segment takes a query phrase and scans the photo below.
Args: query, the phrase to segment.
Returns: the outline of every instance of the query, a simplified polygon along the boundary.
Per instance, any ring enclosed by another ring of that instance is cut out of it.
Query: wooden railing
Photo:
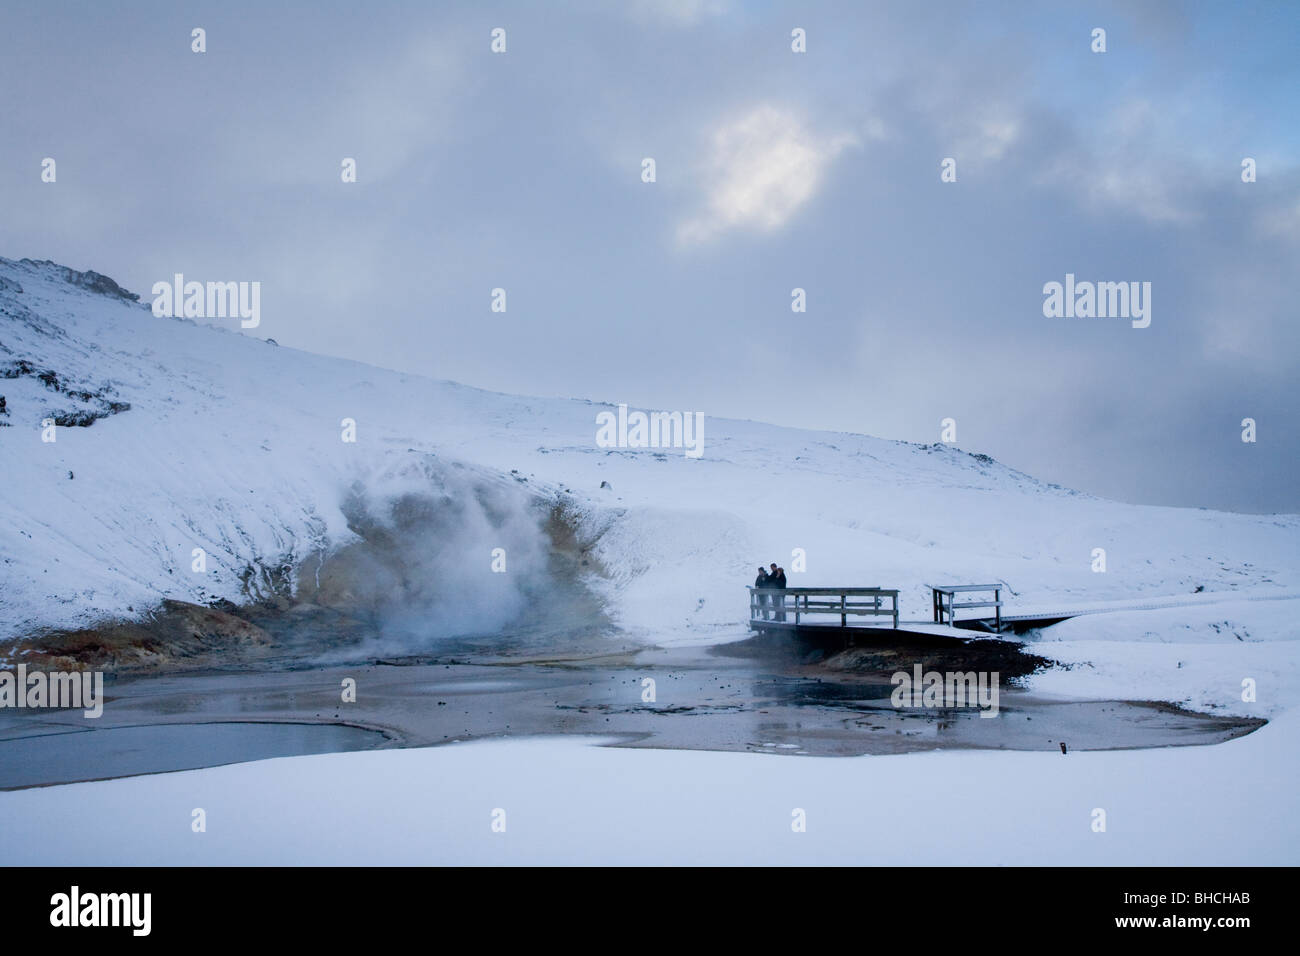
[[[935,623],[946,623],[953,627],[956,623],[955,614],[956,609],[983,608],[995,608],[995,628],[1001,632],[1001,608],[1003,603],[1000,599],[1000,592],[1004,585],[998,584],[982,585],[932,586],[932,597],[933,619]],[[956,601],[957,595],[970,592],[992,592],[993,600]]]
[[[779,589],[750,587],[750,623],[760,625],[809,625],[846,627],[870,625],[875,616],[892,617],[892,628],[898,629],[898,590],[873,588],[793,588]],[[817,620],[818,617],[838,617],[838,621]]]

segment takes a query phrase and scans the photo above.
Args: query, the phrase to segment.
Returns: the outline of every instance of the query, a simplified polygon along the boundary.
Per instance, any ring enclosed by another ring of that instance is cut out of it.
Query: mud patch
[[[924,671],[955,672],[981,671],[997,672],[1004,681],[1016,681],[1054,664],[1049,660],[1025,650],[1025,645],[1015,640],[977,637],[963,638],[895,632],[882,629],[873,633],[809,638],[787,634],[761,634],[739,642],[717,646],[712,652],[718,656],[744,658],[766,662],[769,666],[796,673],[804,672],[831,678],[869,678],[873,675],[885,677],[899,671],[910,673],[918,663]],[[846,647],[850,637],[862,642]]]
[[[266,657],[273,640],[268,632],[231,612],[167,599],[161,605],[138,621],[117,621],[83,629],[60,631],[20,640],[6,649],[12,661],[22,661],[32,668],[63,671],[86,669],[116,672],[247,666]]]

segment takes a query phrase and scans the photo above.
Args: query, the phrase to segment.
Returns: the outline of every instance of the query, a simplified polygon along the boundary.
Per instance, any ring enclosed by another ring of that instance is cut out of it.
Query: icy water
[[[613,736],[618,746],[844,756],[955,749],[1074,750],[1117,749],[1212,744],[1251,732],[1261,721],[1208,716],[1153,702],[1064,700],[1037,696],[1007,683],[1014,674],[1032,670],[1013,645],[983,641],[983,649],[950,648],[922,655],[916,648],[888,648],[831,657],[769,653],[747,641],[718,648],[653,649],[601,658],[518,662],[408,661],[244,673],[199,673],[109,681],[102,718],[87,721],[79,711],[0,711],[0,789],[203,767],[268,757],[389,747],[418,747],[486,737],[561,734]],[[1002,676],[997,717],[981,717],[979,708],[894,708],[890,672],[909,669],[915,660],[928,667],[999,670]],[[356,701],[343,702],[344,683],[355,680]]]
[[[384,741],[383,735],[374,731],[332,724],[256,723],[229,722],[225,723],[163,724],[98,729],[89,732],[63,729],[52,733],[36,734],[0,742],[0,790],[214,766],[273,757],[369,749]]]

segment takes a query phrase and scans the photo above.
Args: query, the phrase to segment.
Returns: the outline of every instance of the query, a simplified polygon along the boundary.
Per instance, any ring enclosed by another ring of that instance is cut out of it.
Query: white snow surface
[[[14,865],[819,864],[893,867],[947,865],[1295,865],[1300,834],[1290,756],[1300,744],[1300,714],[1292,713],[1248,736],[1218,746],[1091,752],[938,751],[890,756],[844,758],[607,748],[580,738],[531,738],[453,744],[439,747],[282,758],[201,770],[0,793],[6,861]],[[206,831],[192,830],[194,809],[204,810]],[[493,832],[494,811],[504,811],[505,832]],[[795,810],[804,811],[806,832],[794,831]]]

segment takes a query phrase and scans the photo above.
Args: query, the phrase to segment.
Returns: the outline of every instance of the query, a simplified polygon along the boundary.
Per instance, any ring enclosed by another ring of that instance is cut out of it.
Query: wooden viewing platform
[[[1005,585],[999,584],[984,584],[931,586],[933,618],[934,623],[957,626],[956,609],[993,608],[995,613],[994,630],[1000,633],[1002,629],[1002,601],[999,594]],[[992,592],[993,600],[958,600],[959,596],[965,597],[980,592]],[[976,619],[982,621],[987,619]]]
[[[750,598],[750,625],[756,629],[876,627],[875,618],[889,617],[895,630],[899,625],[898,590],[875,588],[758,588],[750,586],[748,590]]]
[[[1114,602],[1102,606],[1063,610],[1052,606],[1029,613],[1004,614],[1001,592],[1010,588],[1004,583],[930,586],[932,601],[932,620],[900,620],[898,589],[866,588],[796,588],[776,589],[749,587],[750,628],[762,632],[802,633],[806,635],[839,633],[851,642],[854,635],[872,631],[885,635],[891,631],[914,638],[970,640],[970,632],[1001,636],[1006,630],[1019,634],[1081,616],[1119,612],[1203,606],[1214,601],[1178,599]],[[1235,598],[1247,600],[1300,600],[1300,595],[1286,594]],[[970,609],[991,609],[990,615],[958,619],[955,612]]]
[[[781,632],[806,635],[839,633],[851,639],[851,634],[896,632],[916,637],[951,639],[975,631],[998,634],[1009,628],[1018,632],[1032,626],[1044,626],[1074,615],[1070,612],[1051,615],[1004,615],[1001,593],[1006,587],[1005,583],[932,586],[932,621],[912,620],[899,622],[899,589],[858,587],[790,588],[781,589],[749,587],[749,627],[762,633]],[[969,609],[989,609],[992,615],[957,619],[957,612]]]

